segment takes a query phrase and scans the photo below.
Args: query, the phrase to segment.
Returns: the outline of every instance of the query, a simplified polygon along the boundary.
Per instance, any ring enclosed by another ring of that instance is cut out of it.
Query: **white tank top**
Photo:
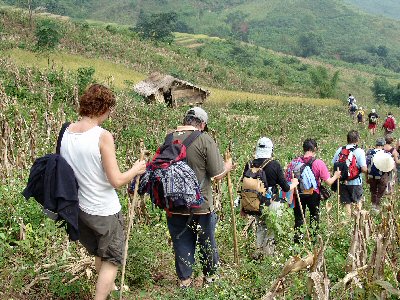
[[[81,210],[91,215],[106,216],[112,215],[117,213],[122,209],[116,192],[112,185],[109,183],[102,165],[99,144],[99,140],[101,133],[105,130],[97,126],[85,132],[81,133],[76,133],[70,132],[67,127],[62,139],[60,154],[70,165],[74,171],[79,187],[78,191],[79,205]]]

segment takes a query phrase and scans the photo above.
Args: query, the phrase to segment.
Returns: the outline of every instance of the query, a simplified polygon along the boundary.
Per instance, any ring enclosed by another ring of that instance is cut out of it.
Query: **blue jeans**
[[[178,278],[181,280],[191,277],[193,271],[192,267],[195,262],[195,252],[197,241],[199,245],[200,255],[200,259],[203,269],[203,274],[206,276],[210,276],[214,274],[218,266],[219,257],[215,237],[215,229],[217,221],[216,213],[212,212],[204,215],[194,215],[190,216],[184,215],[173,215],[167,218],[168,229],[172,239],[175,255],[175,265]]]

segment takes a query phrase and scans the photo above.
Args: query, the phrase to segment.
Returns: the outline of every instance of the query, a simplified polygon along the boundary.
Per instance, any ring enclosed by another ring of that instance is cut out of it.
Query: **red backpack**
[[[360,170],[358,166],[357,165],[357,161],[356,157],[353,152],[358,147],[356,146],[352,148],[348,149],[347,150],[346,146],[343,146],[341,151],[339,154],[338,161],[334,163],[334,168],[335,172],[338,168],[341,172],[341,176],[340,181],[351,180],[356,179],[360,174]]]
[[[163,145],[159,147],[154,157],[147,165],[146,172],[141,177],[138,190],[139,194],[148,193],[152,201],[155,206],[165,210],[169,214],[174,208],[185,207],[189,209],[198,208],[203,204],[205,200],[201,193],[201,188],[204,178],[200,184],[195,173],[187,164],[186,150],[196,138],[198,138],[203,132],[195,130],[183,141],[174,138],[172,132],[167,136]],[[134,180],[129,188],[130,192],[134,191]]]
[[[392,117],[388,116],[386,119],[384,125],[383,123],[383,127],[390,131],[393,131],[395,128],[395,123]]]

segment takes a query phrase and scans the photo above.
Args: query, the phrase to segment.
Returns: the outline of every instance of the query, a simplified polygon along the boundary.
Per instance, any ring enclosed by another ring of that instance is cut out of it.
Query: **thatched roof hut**
[[[134,86],[134,90],[139,94],[147,98],[148,102],[158,101],[156,102],[166,103],[171,106],[176,106],[182,103],[191,104],[199,104],[203,103],[210,93],[209,91],[183,80],[178,79],[170,75],[165,75],[158,73],[152,73],[148,78],[140,82]]]

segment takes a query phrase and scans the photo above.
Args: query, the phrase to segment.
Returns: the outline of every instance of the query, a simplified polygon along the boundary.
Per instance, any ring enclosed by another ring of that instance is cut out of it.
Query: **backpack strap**
[[[199,137],[202,133],[200,130],[194,130],[182,143],[187,148],[192,144],[190,143],[194,143],[192,142]]]
[[[61,143],[63,135],[64,135],[65,131],[67,128],[71,123],[69,122],[65,122],[62,126],[57,139],[56,152],[56,154],[60,154]]]
[[[182,144],[185,145],[186,148],[188,148],[193,141],[202,134],[202,132],[198,130],[194,130],[186,139],[182,141]],[[173,131],[166,136],[164,141],[163,146],[167,145],[172,144],[172,143],[174,139]]]
[[[274,158],[268,158],[266,159],[265,159],[263,163],[260,165],[260,169],[264,169],[268,163],[269,163],[274,160],[272,159]]]
[[[172,143],[173,139],[173,133],[174,132],[170,133],[165,137],[164,144],[162,145],[167,145]]]
[[[304,156],[300,157],[300,158],[303,163],[303,165],[300,170],[300,175],[308,165],[311,170],[312,173],[312,166],[313,162],[317,159],[314,157],[312,157],[306,164],[304,161]],[[314,176],[316,175],[313,172]]]

